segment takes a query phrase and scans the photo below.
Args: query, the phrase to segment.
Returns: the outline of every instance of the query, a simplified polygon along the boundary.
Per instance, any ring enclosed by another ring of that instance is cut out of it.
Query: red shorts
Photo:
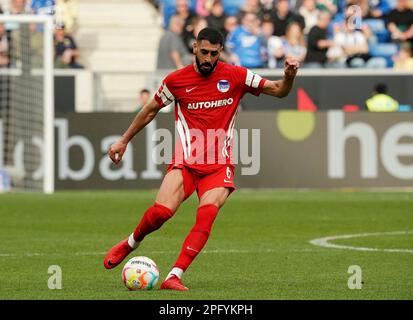
[[[233,181],[234,173],[234,165],[221,165],[217,167],[213,167],[204,169],[191,168],[182,164],[172,164],[168,165],[166,172],[167,173],[173,169],[182,169],[183,180],[185,195],[185,199],[189,197],[196,189],[199,199],[207,191],[219,187],[223,187],[228,188],[231,194],[236,188]]]

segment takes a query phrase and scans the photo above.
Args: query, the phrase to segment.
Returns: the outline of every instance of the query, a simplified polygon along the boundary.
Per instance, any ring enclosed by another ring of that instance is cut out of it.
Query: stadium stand
[[[194,0],[187,0],[188,14],[184,9],[183,0],[83,0],[78,2],[77,31],[74,35],[82,54],[79,62],[94,73],[103,105],[114,105],[114,110],[127,111],[135,107],[136,89],[146,87],[148,74],[156,70],[159,43],[172,15],[181,13],[181,17],[185,19],[185,27],[182,33],[183,40],[189,46],[192,40],[191,24],[196,16],[206,16],[207,21],[218,22],[208,16],[208,11],[216,1]],[[304,29],[305,47],[308,51],[308,34],[316,21],[315,12],[329,11],[332,16],[327,33],[327,40],[334,42],[334,28],[338,25],[342,25],[350,13],[352,4],[361,6],[362,20],[354,20],[355,25],[368,41],[368,51],[364,56],[372,61],[385,60],[385,63],[370,63],[375,68],[385,65],[389,68],[393,66],[395,57],[399,51],[400,43],[392,41],[386,22],[386,15],[394,9],[399,0],[383,0],[372,2],[366,7],[366,1],[348,0],[288,0],[288,18],[275,15],[276,9],[280,10],[279,1],[267,0],[221,0],[225,15],[219,18],[221,29],[224,21],[231,21],[237,16],[239,24],[231,26],[231,30],[240,31],[241,11],[255,8],[258,18],[281,23],[274,27],[274,34],[285,43],[285,32],[279,35],[280,29],[284,30],[291,21],[297,21]],[[268,50],[268,35],[263,32],[255,35],[263,45],[262,51]],[[326,67],[369,66],[366,64],[321,63]],[[260,66],[267,68],[277,68],[278,64],[266,62]],[[280,52],[276,53],[280,61],[288,52],[284,47],[284,54],[280,57]],[[229,31],[226,39],[234,39]],[[231,49],[231,42],[227,42],[227,48]],[[226,54],[227,60],[232,55]],[[266,52],[264,56],[272,56]]]
[[[372,57],[381,57],[386,59],[387,66],[389,67],[393,66],[393,64],[392,57],[397,54],[398,50],[398,46],[396,44],[392,43],[377,43],[377,44],[370,46],[370,53]]]
[[[155,70],[158,45],[162,32],[159,14],[150,3],[143,0],[83,0],[78,2],[78,30],[75,37],[82,52],[80,63],[84,65],[98,77],[97,81],[103,94],[101,104],[115,106],[113,110],[120,111],[133,109],[136,105],[136,89],[145,86],[146,73]]]
[[[217,0],[187,0],[188,14],[182,9],[186,0],[0,0],[0,6],[5,14],[34,13],[52,14],[51,6],[55,6],[56,21],[65,25],[66,32],[72,37],[80,51],[78,63],[93,73],[99,98],[98,105],[115,106],[110,110],[121,111],[129,111],[136,107],[136,89],[148,87],[147,76],[155,71],[160,40],[172,15],[179,13],[185,20],[185,27],[181,35],[189,51],[198,21],[205,22],[200,16],[205,17],[206,21],[224,31],[227,39],[234,39],[234,30],[240,34],[242,12],[252,10],[262,23],[275,23],[272,37],[261,27],[261,32],[253,32],[258,42],[262,44],[261,55],[268,58],[262,63],[257,63],[255,67],[278,68],[280,64],[268,62],[269,53],[267,48],[275,47],[278,62],[289,55],[285,31],[291,22],[296,21],[303,27],[305,47],[300,52],[312,52],[319,50],[314,42],[309,48],[309,38],[314,38],[314,33],[310,35],[311,28],[317,21],[318,13],[328,11],[333,16],[327,30],[326,41],[334,42],[336,26],[348,21],[348,15],[353,13],[356,17],[359,13],[353,6],[359,6],[361,18],[353,21],[361,36],[362,32],[368,43],[368,51],[364,60],[385,60],[385,65],[390,68],[398,62],[397,69],[410,69],[412,53],[405,49],[400,58],[400,46],[407,48],[405,38],[397,39],[389,30],[389,15],[393,15],[396,22],[401,19],[396,11],[402,5],[404,28],[412,28],[413,22],[412,0],[380,0],[374,1],[352,0],[290,0],[286,1],[264,0],[221,0],[222,8]],[[325,57],[319,57],[323,62],[308,61],[311,68],[322,66],[327,67],[337,67],[337,64],[322,60],[331,55],[327,54]],[[2,55],[5,56],[7,38],[2,37]],[[208,15],[212,7],[218,3],[216,16]],[[13,28],[13,24],[7,24],[3,27],[10,33]],[[340,67],[351,67],[357,64],[341,63]],[[287,16],[276,14],[277,10],[287,12]],[[226,48],[230,51],[232,43],[228,40]],[[228,51],[223,59],[230,59],[231,55]],[[384,65],[384,63],[372,64],[376,68]],[[324,32],[315,36],[324,38]],[[368,63],[356,65],[366,67]],[[321,50],[324,56],[327,48]],[[288,2],[288,7],[280,5]],[[276,45],[278,42],[285,46]]]

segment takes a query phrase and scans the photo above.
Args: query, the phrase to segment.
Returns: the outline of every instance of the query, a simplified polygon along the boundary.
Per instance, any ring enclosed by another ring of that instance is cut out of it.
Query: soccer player
[[[120,162],[130,140],[148,124],[162,108],[175,101],[175,120],[180,139],[177,144],[174,155],[156,197],[155,203],[147,209],[133,233],[127,238],[110,249],[104,260],[104,266],[109,270],[122,262],[142,241],[147,235],[159,228],[174,215],[181,203],[196,190],[199,198],[199,204],[196,215],[196,222],[184,241],[181,251],[172,269],[161,285],[161,289],[167,289],[183,291],[189,290],[180,282],[183,274],[205,245],[209,237],[213,223],[219,210],[236,187],[233,182],[234,170],[232,159],[231,145],[238,104],[244,94],[251,93],[257,96],[261,93],[280,98],[287,96],[291,89],[299,66],[298,62],[292,59],[286,59],[283,79],[276,81],[267,80],[245,68],[231,65],[218,61],[223,45],[223,37],[216,29],[204,28],[199,34],[193,46],[195,62],[168,75],[151,101],[142,108],[121,138],[109,148],[108,154],[116,165]]]

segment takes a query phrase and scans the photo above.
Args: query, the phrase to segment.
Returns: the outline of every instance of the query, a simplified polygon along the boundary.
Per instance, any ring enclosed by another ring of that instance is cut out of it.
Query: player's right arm
[[[168,87],[173,87],[172,83],[174,82],[174,75],[170,74],[165,78],[160,87],[150,102],[143,107],[132,122],[129,127],[118,141],[109,148],[108,154],[112,161],[116,164],[120,162],[126,149],[127,145],[132,138],[139,132],[150,122],[155,118],[160,109],[172,103],[176,99]]]
[[[154,98],[141,109],[132,122],[129,127],[117,142],[112,145],[108,150],[108,154],[112,161],[116,164],[120,162],[126,149],[127,145],[132,138],[139,132],[150,122],[154,119],[157,114],[162,107]]]

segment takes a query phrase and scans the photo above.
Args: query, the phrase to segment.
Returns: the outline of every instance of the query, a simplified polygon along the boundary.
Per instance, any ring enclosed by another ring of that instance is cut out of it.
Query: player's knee
[[[174,213],[171,209],[165,206],[158,203],[156,203],[151,207],[153,214],[150,215],[150,225],[160,227],[161,225],[172,217]]]
[[[155,206],[162,206],[168,208],[172,213],[172,215],[176,212],[181,202],[178,200],[168,198],[158,197],[157,197],[155,201],[154,207]]]
[[[171,218],[174,214],[176,210],[177,209],[172,208],[172,209],[167,206],[164,205],[156,202],[155,201],[154,206],[160,214],[166,218]]]
[[[221,208],[224,204],[229,194],[229,189],[227,188],[218,188],[207,191],[204,194],[201,198],[200,204],[200,208],[205,206],[212,205],[218,208]]]

